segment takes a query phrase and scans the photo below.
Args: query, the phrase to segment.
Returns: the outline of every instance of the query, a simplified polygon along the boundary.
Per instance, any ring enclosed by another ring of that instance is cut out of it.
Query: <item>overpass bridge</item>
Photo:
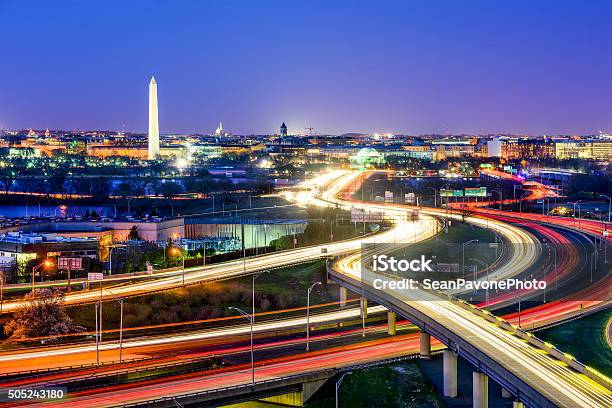
[[[412,353],[405,356],[375,361],[375,358],[365,363],[341,366],[296,374],[261,380],[253,383],[246,383],[175,396],[142,401],[121,405],[122,408],[143,406],[155,408],[174,408],[179,405],[194,405],[200,407],[218,407],[242,402],[257,401],[267,402],[275,405],[301,407],[328,381],[335,378],[340,374],[381,365],[391,364],[418,358],[418,354]]]
[[[612,407],[612,384],[609,378],[588,369],[573,358],[499,318],[490,315],[486,312],[437,292],[418,289],[410,291],[410,296],[398,289],[376,290],[373,284],[373,272],[366,273],[366,266],[361,264],[361,252],[342,258],[327,270],[332,279],[344,287],[341,291],[341,298],[346,298],[346,288],[362,295],[362,315],[367,314],[367,299],[388,307],[390,324],[398,314],[411,321],[422,330],[422,355],[427,355],[431,335],[448,347],[444,357],[445,386],[444,394],[451,397],[456,396],[457,381],[456,366],[457,356],[461,356],[476,367],[473,377],[474,407],[486,407],[488,399],[487,388],[488,378],[492,378],[521,403],[535,407]],[[400,220],[402,208],[396,205],[390,206],[353,201],[345,192],[345,188],[361,178],[358,173],[339,174],[336,181],[329,184],[327,190],[311,200],[344,207],[354,206],[367,210],[387,212]]]
[[[416,289],[405,291],[394,289],[379,290],[374,287],[374,278],[383,277],[389,280],[396,278],[371,272],[361,261],[361,252],[344,258],[328,266],[328,275],[341,286],[341,298],[346,298],[346,289],[361,295],[362,315],[367,315],[367,302],[371,300],[389,309],[389,326],[393,327],[396,313],[407,319],[421,329],[421,356],[428,357],[430,353],[430,336],[434,337],[448,348],[444,352],[444,396],[453,397],[457,395],[457,356],[461,357],[474,365],[476,369],[473,375],[474,407],[486,407],[488,398],[487,384],[489,377],[500,384],[507,393],[526,405],[533,407],[603,407],[612,406],[611,379],[590,370],[572,357],[502,319],[469,304],[438,292]]]

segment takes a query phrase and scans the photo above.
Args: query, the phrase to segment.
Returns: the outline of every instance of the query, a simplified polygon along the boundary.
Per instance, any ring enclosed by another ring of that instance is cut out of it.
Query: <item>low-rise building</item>
[[[3,265],[14,263],[28,262],[33,259],[45,259],[55,257],[72,257],[98,259],[98,241],[94,238],[63,237],[53,233],[45,234],[14,232],[10,232],[0,236],[0,261]]]

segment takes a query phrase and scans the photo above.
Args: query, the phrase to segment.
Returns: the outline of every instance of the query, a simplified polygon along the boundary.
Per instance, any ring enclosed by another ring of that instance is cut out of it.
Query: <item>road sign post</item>
[[[68,278],[68,292],[71,292],[71,271],[78,270],[83,270],[82,263],[82,258],[70,257],[59,257],[57,261],[57,268],[60,270],[67,270]]]
[[[87,282],[96,281],[100,281],[100,295],[99,306],[99,312],[97,307],[96,310],[96,323],[97,321],[96,328],[96,339],[97,353],[99,353],[98,348],[99,343],[102,341],[102,282],[104,278],[103,273],[99,273],[89,272],[87,278]],[[99,354],[97,357],[99,365]],[[98,317],[98,311],[99,313],[99,320]]]

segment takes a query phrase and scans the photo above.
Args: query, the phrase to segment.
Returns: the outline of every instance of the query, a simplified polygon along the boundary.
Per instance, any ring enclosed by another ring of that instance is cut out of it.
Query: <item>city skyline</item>
[[[160,133],[210,132],[220,120],[235,134],[263,134],[275,132],[282,121],[288,123],[289,133],[301,133],[311,125],[318,134],[340,134],[345,132],[423,134],[485,134],[489,133],[544,134],[591,134],[612,129],[612,114],[601,97],[612,90],[608,77],[612,63],[607,53],[611,42],[605,30],[612,8],[603,2],[580,4],[548,2],[510,7],[496,4],[438,2],[430,5],[409,5],[392,2],[384,10],[364,2],[349,8],[348,3],[297,3],[290,8],[277,1],[252,4],[238,2],[185,4],[175,7],[159,3],[132,3],[128,8],[114,4],[101,8],[90,3],[74,5],[81,17],[66,17],[70,3],[28,8],[11,1],[0,4],[0,12],[8,23],[0,28],[6,36],[20,30],[5,47],[4,57],[11,62],[0,68],[4,83],[0,85],[0,128],[108,129],[147,133],[147,95],[142,86],[153,75],[164,85],[159,94]]]

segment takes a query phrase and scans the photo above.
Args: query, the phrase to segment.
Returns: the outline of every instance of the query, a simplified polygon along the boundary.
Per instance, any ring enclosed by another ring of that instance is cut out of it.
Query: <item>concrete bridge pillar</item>
[[[348,292],[346,288],[342,287],[340,287],[340,307],[342,307],[346,306],[348,296]]]
[[[431,346],[430,339],[431,337],[429,333],[421,331],[420,334],[420,358],[426,359],[430,359],[431,355]]]
[[[443,386],[444,396],[451,397],[457,397],[457,354],[450,350],[445,350],[443,353]]]
[[[366,297],[361,297],[360,300],[360,317],[363,319],[367,319],[368,305],[368,301]]]
[[[507,399],[512,398],[512,394],[504,388],[502,386],[502,398],[506,398]]]
[[[475,371],[473,374],[473,408],[488,408],[488,377],[485,373]]]
[[[388,334],[391,335],[395,335],[396,333],[396,313],[392,311],[389,310],[387,314],[388,322]]]
[[[525,408],[524,404],[520,401],[517,400],[513,401],[513,408]]]

